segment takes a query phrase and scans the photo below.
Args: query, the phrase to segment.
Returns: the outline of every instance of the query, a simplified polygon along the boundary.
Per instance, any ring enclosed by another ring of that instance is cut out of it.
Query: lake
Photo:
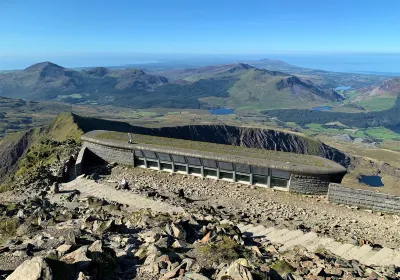
[[[216,115],[221,115],[234,114],[234,109],[226,108],[217,108],[219,109],[215,109],[209,110],[210,113]]]
[[[350,90],[351,88],[351,86],[339,86],[334,89],[336,90]]]
[[[328,111],[332,110],[333,107],[325,106],[322,106],[318,107],[313,107],[312,110],[315,111]]]
[[[359,182],[367,185],[373,187],[383,187],[384,185],[381,179],[382,179],[381,176],[373,175],[362,175],[360,179],[359,178]]]

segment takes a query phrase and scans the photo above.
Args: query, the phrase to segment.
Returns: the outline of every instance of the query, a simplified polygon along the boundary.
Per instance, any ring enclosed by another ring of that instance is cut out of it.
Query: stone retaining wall
[[[84,173],[84,167],[85,161],[84,163],[85,157],[88,151],[86,147],[82,147],[78,155],[77,159],[75,163],[75,176],[78,176]]]
[[[317,177],[309,175],[306,175],[292,174],[289,191],[292,192],[300,193],[305,194],[327,194],[330,181],[330,177]]]
[[[358,206],[364,208],[368,208],[373,210],[391,213],[396,213],[400,214],[400,197],[392,195],[365,190],[359,189],[349,188],[344,186],[340,184],[331,183],[329,186],[328,195],[328,200],[332,202],[338,203]]]

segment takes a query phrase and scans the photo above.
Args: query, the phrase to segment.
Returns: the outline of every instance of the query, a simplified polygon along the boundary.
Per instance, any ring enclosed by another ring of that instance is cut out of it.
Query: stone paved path
[[[355,259],[366,265],[388,265],[393,264],[400,267],[400,250],[395,250],[388,248],[383,248],[377,251],[367,244],[360,247],[350,244],[345,244],[338,242],[331,238],[318,236],[315,232],[304,233],[299,230],[278,229],[273,227],[266,228],[262,225],[245,224],[237,224],[238,227],[244,235],[251,237],[265,238],[269,240],[274,244],[279,244],[283,246],[279,249],[282,253],[292,248],[297,245],[303,246],[314,253],[321,245],[333,253],[347,260]],[[62,185],[61,191],[70,191],[77,189],[81,192],[81,196],[85,197],[92,196],[111,200],[128,205],[131,210],[137,210],[143,208],[149,208],[156,212],[184,212],[184,208],[176,207],[164,202],[156,201],[132,193],[128,191],[117,190],[110,185],[106,184],[98,183],[94,181],[81,178],[78,178],[73,181]]]
[[[298,230],[291,231],[287,229],[277,229],[273,227],[267,228],[261,225],[254,225],[250,224],[246,225],[242,224],[238,224],[238,227],[246,236],[251,237],[266,238],[274,244],[284,245],[279,250],[280,252],[284,252],[299,244],[310,251],[314,252],[321,246],[329,250],[333,253],[345,259],[349,260],[353,259],[357,260],[361,263],[368,265],[379,265],[381,266],[393,264],[400,267],[400,250],[395,250],[388,248],[384,248],[376,250],[369,245],[357,246],[350,244],[345,244],[338,242],[331,238],[320,237],[314,232],[303,233],[302,231]]]
[[[144,208],[149,208],[153,211],[158,212],[179,213],[184,212],[183,208],[174,206],[164,202],[152,200],[139,195],[134,194],[128,191],[117,190],[110,185],[96,182],[92,180],[83,179],[78,177],[78,178],[68,183],[62,184],[61,191],[71,191],[76,189],[80,191],[82,197],[87,197],[91,196],[105,199],[115,201],[122,204],[128,205],[128,208],[133,211]]]

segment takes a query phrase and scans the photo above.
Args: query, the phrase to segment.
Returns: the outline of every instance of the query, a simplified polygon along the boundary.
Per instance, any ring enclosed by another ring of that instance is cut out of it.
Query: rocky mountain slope
[[[0,144],[0,183],[2,182],[2,178],[6,175],[15,171],[17,161],[19,160],[26,151],[30,144],[34,133],[33,129],[24,132],[17,133],[3,140]]]
[[[284,108],[299,107],[299,102],[307,107],[311,105],[326,102],[339,102],[343,100],[343,97],[332,89],[324,89],[320,88],[308,80],[281,72],[255,68],[247,64],[240,63],[235,64],[212,66],[201,68],[178,69],[154,73],[168,77],[170,80],[180,84],[195,83],[201,80],[218,79],[235,81],[234,82],[225,95],[205,97],[199,99],[204,107],[222,106],[236,108],[242,106],[250,106],[256,108]],[[188,85],[180,85],[183,87]]]
[[[22,98],[33,100],[56,100],[71,103],[127,106],[135,108],[161,107],[170,108],[212,108],[225,106],[235,108],[242,106],[248,106],[256,108],[288,108],[297,107],[301,104],[307,108],[317,105],[332,102],[339,102],[343,100],[342,96],[330,89],[322,89],[309,80],[280,72],[259,69],[243,63],[207,67],[203,68],[176,70],[150,74],[138,69],[109,69],[101,67],[79,71],[65,68],[49,62],[45,62],[33,65],[21,71],[15,71],[7,73],[0,73],[0,95],[5,97]]]
[[[372,108],[377,107],[377,109],[382,110],[391,108],[395,103],[397,98],[400,97],[400,77],[396,77],[385,81],[381,84],[377,86],[372,86],[364,88],[359,89],[356,91],[351,93],[350,100],[353,103],[363,106]]]
[[[137,92],[151,90],[158,86],[168,82],[167,78],[149,75],[140,70],[135,69],[117,70],[114,71],[103,68],[96,68],[83,71],[77,71],[65,68],[50,62],[43,62],[31,66],[21,71],[0,74],[0,95],[7,97],[12,97],[23,98],[31,100],[45,100],[61,98],[65,96],[66,101],[73,102],[74,97],[68,98],[68,95],[77,94],[86,94],[93,95],[93,98],[89,98],[84,100],[96,100],[97,97],[107,95],[128,92]]]

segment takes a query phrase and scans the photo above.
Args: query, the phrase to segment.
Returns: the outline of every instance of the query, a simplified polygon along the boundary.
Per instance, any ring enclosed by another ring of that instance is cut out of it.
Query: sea
[[[281,60],[287,63],[298,66],[307,68],[339,72],[344,72],[366,74],[374,74],[396,76],[400,76],[400,54],[331,54],[306,54],[299,53],[295,54],[269,54],[264,58]]]

